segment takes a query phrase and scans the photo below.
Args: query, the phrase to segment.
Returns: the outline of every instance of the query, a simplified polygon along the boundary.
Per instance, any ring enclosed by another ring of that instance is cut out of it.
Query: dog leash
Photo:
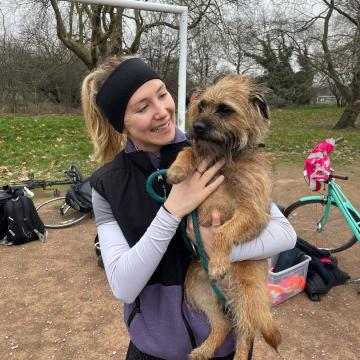
[[[199,255],[201,264],[205,270],[208,275],[208,261],[207,256],[204,249],[203,244],[200,233],[198,219],[196,210],[195,210],[191,213],[196,243],[197,251]],[[220,288],[217,283],[212,281],[209,279],[211,285],[220,302],[225,305],[226,301],[226,300]],[[186,236],[185,234],[187,241],[192,241]],[[184,232],[183,235],[184,237]]]
[[[153,183],[155,179],[160,179],[167,173],[167,169],[160,169],[150,174],[146,182],[146,189],[151,198],[158,202],[163,203],[165,202],[166,198],[165,193],[163,197],[157,194],[155,191],[153,187]],[[186,222],[183,218],[180,223],[180,226],[182,233],[183,238],[186,246],[190,252],[190,253],[195,254],[196,250],[193,244],[186,234]]]
[[[191,241],[187,236],[186,231],[186,222],[184,218],[182,219],[180,224],[184,241],[187,248],[194,254],[196,250],[197,253],[198,253],[200,260],[202,266],[208,275],[208,259],[204,249],[203,244],[201,237],[200,232],[197,214],[195,209],[191,214],[194,230],[196,245],[196,249]],[[161,169],[151,173],[146,182],[146,189],[151,198],[159,202],[164,203],[167,198],[159,195],[154,191],[153,184],[154,180],[166,175],[167,169]],[[220,302],[221,302],[224,306],[226,302],[225,297],[217,283],[212,281],[209,279],[210,284],[212,287]]]

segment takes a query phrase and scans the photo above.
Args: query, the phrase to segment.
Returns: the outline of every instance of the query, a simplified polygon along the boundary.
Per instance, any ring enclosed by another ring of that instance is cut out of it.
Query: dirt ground
[[[0,359],[71,359],[124,359],[128,341],[128,336],[122,321],[122,304],[112,296],[103,270],[97,266],[93,245],[95,230],[94,219],[89,219],[76,227],[60,230],[50,230],[48,241],[44,244],[38,241],[15,247],[0,247]],[[332,289],[320,302],[311,302],[304,292],[273,308],[274,317],[282,332],[283,342],[278,355],[269,348],[260,337],[256,339],[253,359],[290,359],[359,359],[360,349],[360,297],[357,293],[360,286],[346,284]],[[307,192],[300,168],[281,168],[276,171],[276,185],[274,191],[274,200],[286,206]],[[360,277],[360,246],[356,245],[351,249],[337,255],[340,268],[354,277]],[[360,209],[360,169],[353,170],[341,171],[350,176],[350,180],[343,183],[343,188],[357,208]],[[42,199],[38,196],[37,203]]]

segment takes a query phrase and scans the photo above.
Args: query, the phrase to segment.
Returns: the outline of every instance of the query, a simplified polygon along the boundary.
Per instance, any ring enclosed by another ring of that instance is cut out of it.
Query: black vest
[[[158,358],[176,360],[186,360],[191,350],[202,343],[208,336],[210,332],[209,323],[205,315],[190,308],[183,299],[183,286],[187,269],[193,256],[185,245],[179,228],[170,243],[160,263],[147,284],[137,298],[132,304],[124,304],[124,319],[128,329],[131,340],[140,351]],[[109,202],[114,216],[130,246],[134,246],[143,235],[154,218],[161,205],[150,197],[146,190],[146,181],[149,175],[156,170],[147,155],[142,150],[127,154],[123,151],[110,163],[97,170],[91,178],[91,186]],[[184,147],[189,145],[187,141],[179,143],[166,145],[161,150],[160,159],[160,169],[167,169],[175,159],[179,151]],[[222,346],[216,351],[216,356],[224,356],[231,353],[234,348],[234,338],[230,333]],[[169,185],[160,181],[154,184],[154,189],[159,195],[163,196],[163,185],[168,193],[170,189]]]
[[[91,186],[110,203],[113,214],[121,229],[130,247],[134,246],[145,232],[160,208],[161,204],[150,197],[146,190],[146,181],[149,175],[156,170],[145,152],[139,150],[128,154],[123,151],[118,154],[114,160],[97,170],[91,177]],[[191,255],[183,240],[180,227],[179,227],[160,263],[147,285],[158,283],[165,285],[183,285],[187,268],[191,260]],[[189,142],[185,141],[180,143],[167,145],[162,148],[160,154],[160,169],[167,169],[175,159],[177,155],[185,146],[189,146]],[[154,190],[163,197],[164,186],[168,195],[170,187],[165,180],[154,181]]]

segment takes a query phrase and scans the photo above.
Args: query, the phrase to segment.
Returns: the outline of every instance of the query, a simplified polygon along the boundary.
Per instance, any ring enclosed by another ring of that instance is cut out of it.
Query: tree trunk
[[[360,104],[359,100],[358,100],[347,105],[341,117],[335,125],[334,128],[335,129],[355,128],[355,124],[357,120],[358,116],[360,112]]]

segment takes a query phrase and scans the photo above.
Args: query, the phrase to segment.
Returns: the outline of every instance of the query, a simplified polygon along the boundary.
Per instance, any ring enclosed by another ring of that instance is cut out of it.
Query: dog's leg
[[[231,271],[231,278],[233,282],[230,297],[233,301],[233,305],[232,309],[235,317],[235,325],[237,337],[235,360],[246,360],[250,349],[252,340],[259,331],[262,333],[267,343],[276,350],[280,344],[281,338],[280,334],[273,321],[270,310],[267,290],[265,284],[265,280],[267,272],[267,265],[266,260],[260,261],[246,261],[233,264]]]
[[[207,339],[197,348],[192,351],[189,356],[189,360],[200,360],[211,359],[215,351],[224,341],[231,328],[231,323],[223,314],[222,307],[217,298],[215,293],[210,285],[205,272],[198,261],[192,263],[189,269],[186,277],[185,288],[187,302],[191,307],[204,313],[210,323],[211,331]]]
[[[242,296],[241,299],[244,303],[241,312],[242,319],[238,319],[238,314],[236,314],[236,323],[241,322],[240,328],[236,329],[237,336],[236,343],[236,351],[234,360],[247,360],[249,351],[250,351],[254,337],[257,332],[256,330],[260,330],[266,342],[277,351],[281,341],[281,337],[280,333],[274,324],[272,317],[269,310],[265,310],[262,314],[260,309],[258,314],[253,313],[254,316],[245,316],[248,314],[249,308],[254,308],[254,306],[250,306],[246,303],[249,299],[244,300]],[[259,325],[259,329],[253,327]],[[261,325],[256,323],[261,322]]]
[[[241,339],[237,341],[236,345],[235,354],[233,360],[248,360],[248,356],[252,345],[253,338],[246,336],[242,336],[242,338]]]
[[[265,226],[269,220],[270,216],[266,212],[256,213],[249,208],[237,208],[232,218],[219,227],[214,234],[212,246],[213,248],[212,256],[209,260],[209,277],[214,281],[221,280],[228,272],[230,268],[230,261],[229,257],[232,250],[232,246],[237,243],[242,243],[253,239]]]
[[[169,168],[167,172],[167,181],[171,184],[176,184],[180,182],[186,178],[190,174],[195,172],[196,168],[196,162],[195,155],[191,147],[187,147],[179,153],[176,159]]]

